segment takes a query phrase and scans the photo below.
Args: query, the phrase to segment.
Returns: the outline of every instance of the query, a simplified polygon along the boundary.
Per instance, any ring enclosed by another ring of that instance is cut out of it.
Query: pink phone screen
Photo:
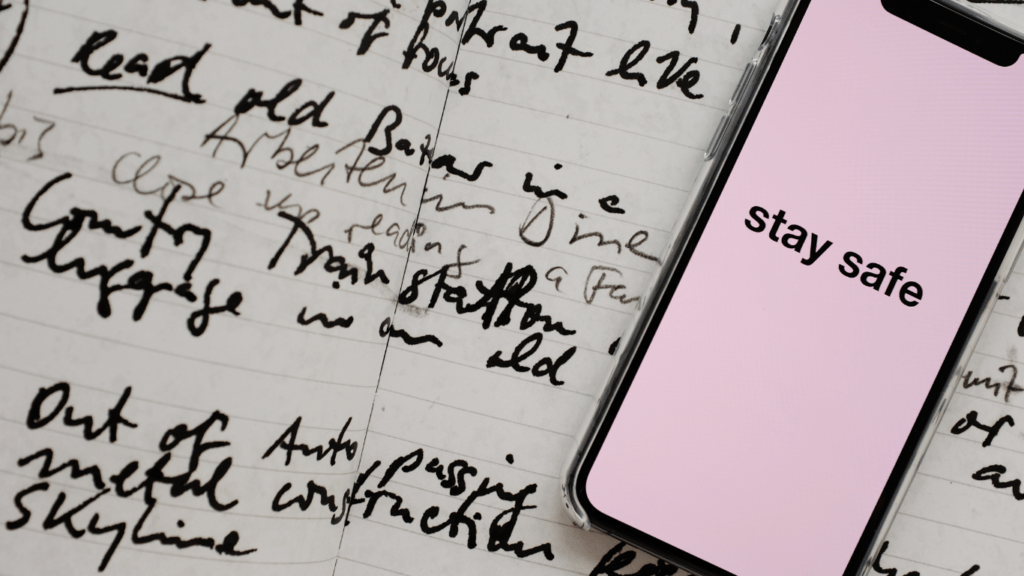
[[[1003,69],[888,14],[876,0],[815,0],[810,6],[738,160],[586,481],[587,496],[599,511],[739,576],[842,575],[954,338],[1024,186],[1024,63]]]

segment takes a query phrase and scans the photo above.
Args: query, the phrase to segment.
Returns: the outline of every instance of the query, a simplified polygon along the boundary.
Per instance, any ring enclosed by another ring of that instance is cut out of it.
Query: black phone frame
[[[770,62],[761,85],[753,97],[748,111],[737,131],[736,139],[723,160],[722,167],[694,224],[689,239],[678,253],[678,260],[665,263],[666,269],[674,267],[671,277],[663,285],[658,302],[626,368],[616,372],[622,374],[621,382],[608,401],[607,410],[593,434],[593,438],[582,459],[572,490],[594,528],[701,576],[732,576],[736,575],[603,513],[592,504],[586,494],[587,480],[597,455],[620,407],[712,213],[789,48],[811,0],[798,0],[792,18],[779,42],[778,50]],[[1024,217],[1024,188],[1022,193],[1003,232],[964,317],[899,456],[842,576],[855,576],[871,547],[877,531],[881,526],[903,480],[914,460],[914,454],[939,406],[950,378],[974,328],[975,321],[993,295],[990,290]]]

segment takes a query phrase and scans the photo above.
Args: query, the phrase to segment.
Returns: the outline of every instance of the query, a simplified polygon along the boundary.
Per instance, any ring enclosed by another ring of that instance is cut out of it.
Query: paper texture
[[[227,2],[32,2],[18,45],[0,75],[2,203],[2,357],[0,479],[4,493],[3,572],[12,574],[184,572],[324,574],[333,571],[347,495],[354,481],[386,343],[378,334],[380,319],[393,313],[406,254],[388,242],[349,243],[344,229],[378,217],[407,231],[413,224],[427,168],[406,157],[376,158],[364,140],[375,118],[389,107],[400,108],[410,132],[418,137],[436,132],[447,90],[436,79],[382,64],[401,57],[399,47],[357,57],[360,34],[308,13],[283,19],[258,4],[244,9]],[[393,34],[412,34],[414,22],[396,18]],[[6,31],[23,4],[0,12]]]
[[[668,242],[713,131],[769,19],[774,2],[710,3],[639,0],[540,2],[313,0],[35,1],[0,3],[0,99],[1,265],[0,528],[1,574],[368,574],[675,574],[676,569],[570,524],[560,499],[557,476]],[[1004,465],[1003,482],[1015,479],[1015,429],[1007,424],[988,448],[981,428],[937,435],[879,565],[929,573],[1005,573],[1020,565],[1024,539],[1016,528],[1013,489],[971,477],[983,466]],[[1005,383],[1014,362],[1024,276],[1016,275],[972,364],[975,377]],[[974,409],[983,425],[1016,414],[1017,393],[978,384],[959,391],[943,430]]]

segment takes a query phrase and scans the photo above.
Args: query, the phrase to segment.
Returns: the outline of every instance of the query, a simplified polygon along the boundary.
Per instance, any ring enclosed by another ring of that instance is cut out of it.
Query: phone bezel
[[[632,354],[624,353],[615,372],[618,381],[607,401],[607,406],[575,471],[569,471],[575,477],[568,483],[587,520],[596,528],[695,573],[708,576],[736,576],[729,572],[603,513],[590,502],[586,492],[587,480],[597,455],[655,333],[710,217],[796,33],[811,0],[798,0],[777,47],[735,133],[735,139],[721,162],[721,167],[691,228],[687,240],[671,253],[673,257],[664,267],[671,274],[661,279],[650,300],[655,303],[642,334],[633,336]],[[1021,195],[986,269],[902,450],[842,576],[854,576],[868,553],[908,472],[912,472],[917,448],[930,437],[925,435],[937,413],[959,359],[975,328],[975,322],[993,296],[991,288],[1024,219],[1024,190]]]

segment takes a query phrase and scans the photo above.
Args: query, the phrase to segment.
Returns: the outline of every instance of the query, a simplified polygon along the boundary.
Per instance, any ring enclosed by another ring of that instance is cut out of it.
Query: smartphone
[[[681,228],[643,313],[622,350],[614,376],[563,482],[567,505],[579,524],[601,530],[702,576],[851,576],[866,572],[918,463],[985,316],[1020,247],[1024,181],[1024,64],[1014,65],[1022,44],[935,1],[883,2],[876,0],[812,0],[783,5],[747,73],[706,161],[694,216]]]

